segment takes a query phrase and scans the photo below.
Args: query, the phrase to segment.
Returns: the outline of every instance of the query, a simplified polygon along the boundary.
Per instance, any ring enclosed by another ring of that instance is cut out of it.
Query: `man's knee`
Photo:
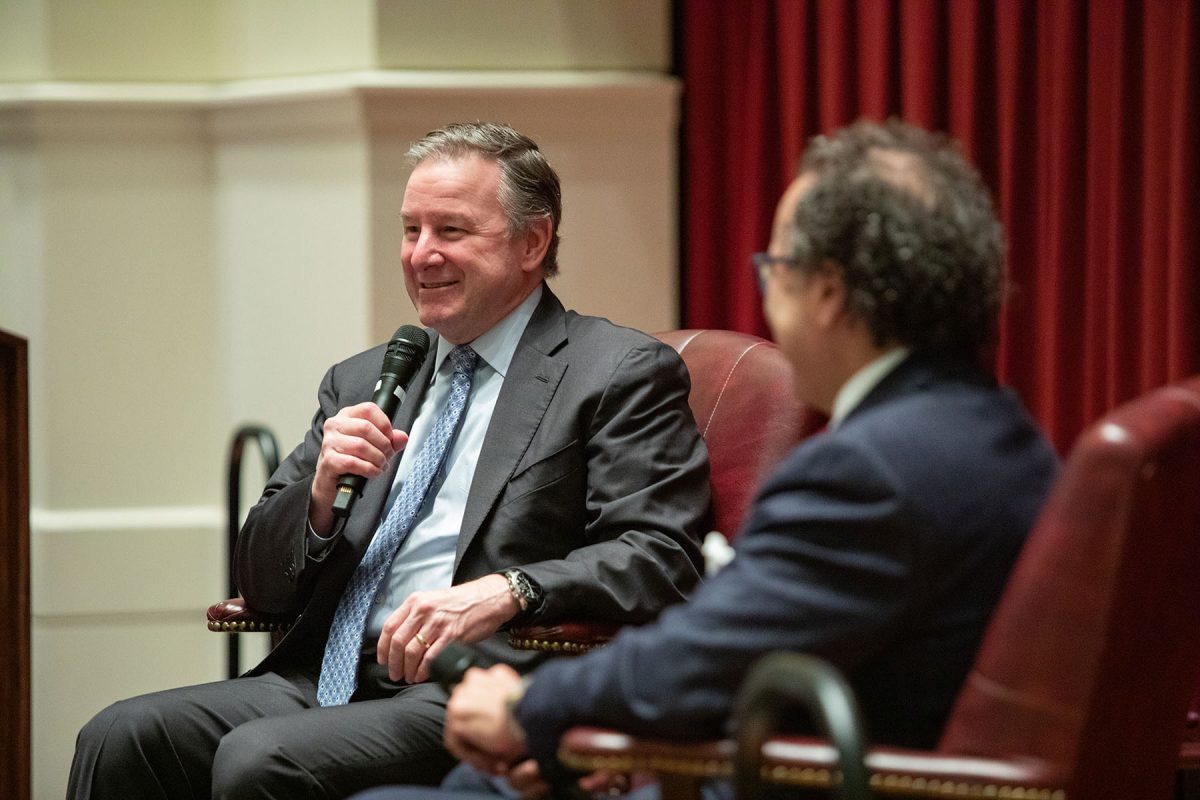
[[[169,736],[170,726],[161,707],[150,696],[121,701],[102,710],[83,726],[78,735],[69,781],[68,797],[92,798],[137,796],[148,786],[174,786],[179,784],[174,773],[164,768],[175,749]]]
[[[139,753],[153,752],[168,728],[161,709],[144,697],[136,697],[115,703],[97,713],[78,733],[76,749],[78,754],[91,753],[102,763],[127,763]]]
[[[259,719],[242,724],[225,735],[218,745],[212,769],[212,793],[214,800],[262,800],[279,797],[320,796],[320,790],[309,772],[286,752],[274,719]]]

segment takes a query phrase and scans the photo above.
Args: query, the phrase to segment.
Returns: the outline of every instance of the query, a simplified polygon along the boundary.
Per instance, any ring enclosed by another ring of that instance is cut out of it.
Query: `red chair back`
[[[1053,489],[1012,575],[937,749],[944,754],[1034,758],[1060,772],[1067,798],[1164,798],[1170,794],[1184,720],[1200,659],[1200,584],[1193,571],[1200,558],[1200,382],[1164,387],[1114,410],[1080,437]]]
[[[753,335],[721,330],[680,330],[655,334],[660,340],[677,350],[688,368],[693,383],[688,401],[709,451],[714,528],[732,540],[740,530],[745,515],[762,480],[793,447],[824,424],[824,416],[800,404],[793,394],[791,365],[774,344]]]

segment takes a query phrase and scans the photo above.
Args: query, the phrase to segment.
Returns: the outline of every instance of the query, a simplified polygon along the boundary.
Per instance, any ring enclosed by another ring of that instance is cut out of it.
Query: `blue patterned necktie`
[[[351,578],[341,598],[332,623],[324,654],[318,685],[318,700],[321,706],[341,705],[348,702],[356,687],[358,665],[365,622],[373,599],[398,550],[410,531],[437,474],[456,435],[469,392],[478,355],[468,345],[460,345],[449,353],[454,370],[448,399],[416,457],[412,468],[386,518],[377,531]]]

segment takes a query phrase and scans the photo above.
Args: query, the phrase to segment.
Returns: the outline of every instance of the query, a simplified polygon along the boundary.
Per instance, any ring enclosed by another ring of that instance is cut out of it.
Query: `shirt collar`
[[[836,428],[867,396],[880,382],[908,356],[910,351],[907,347],[898,346],[868,363],[855,372],[842,386],[836,394],[828,426],[831,430]]]
[[[521,337],[543,294],[544,284],[540,282],[529,295],[515,308],[492,328],[469,343],[480,359],[504,378]],[[437,344],[435,371],[440,370],[450,352],[456,345],[439,336]]]

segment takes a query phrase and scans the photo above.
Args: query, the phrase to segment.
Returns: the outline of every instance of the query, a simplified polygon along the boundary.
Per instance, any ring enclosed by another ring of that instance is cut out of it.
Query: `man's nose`
[[[430,232],[422,231],[414,243],[410,255],[411,265],[415,268],[421,268],[440,265],[445,261],[435,237]]]

